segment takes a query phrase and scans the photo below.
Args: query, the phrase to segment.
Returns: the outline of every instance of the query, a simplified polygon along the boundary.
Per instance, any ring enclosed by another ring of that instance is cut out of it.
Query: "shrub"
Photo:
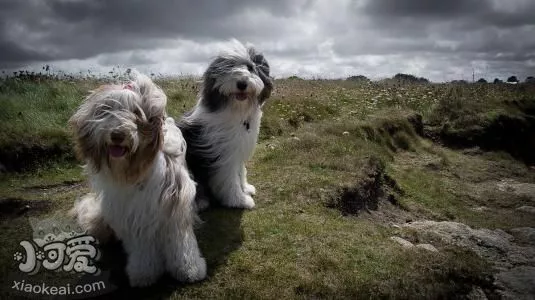
[[[364,82],[370,82],[370,79],[363,75],[358,75],[354,76],[350,76],[346,79],[347,81]]]
[[[423,77],[421,77],[419,78],[413,75],[408,74],[398,73],[392,78],[395,80],[406,83],[429,83],[429,80]]]
[[[513,82],[517,83],[519,81],[516,76],[510,76],[507,80],[507,82]]]

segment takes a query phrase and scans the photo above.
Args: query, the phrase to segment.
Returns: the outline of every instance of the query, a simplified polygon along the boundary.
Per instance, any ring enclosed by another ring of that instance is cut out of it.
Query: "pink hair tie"
[[[128,83],[124,85],[123,88],[124,89],[128,89],[133,91],[134,89],[133,85],[131,84],[133,83]]]

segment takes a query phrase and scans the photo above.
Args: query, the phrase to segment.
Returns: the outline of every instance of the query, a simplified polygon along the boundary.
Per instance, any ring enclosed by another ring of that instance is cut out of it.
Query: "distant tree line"
[[[506,81],[508,83],[515,84],[520,83],[520,80],[517,78],[518,77],[513,75],[513,76],[508,77]],[[535,78],[532,76],[528,76],[524,81],[524,83],[535,83]],[[493,83],[497,84],[499,83],[503,83],[503,81],[498,78],[495,78],[493,82]],[[479,80],[478,82],[480,82]]]
[[[382,80],[384,82],[409,83],[429,83],[430,81],[423,77],[419,77],[409,74],[399,73],[390,78]],[[354,75],[346,78],[347,81],[361,82],[364,83],[371,82],[371,80],[363,75]],[[519,83],[517,76],[509,76],[506,81],[508,83]],[[528,76],[524,82],[527,83],[535,83],[535,76]],[[468,84],[469,82],[465,80],[454,80],[450,83],[461,84]],[[482,84],[489,82],[484,78],[480,78],[475,82]],[[498,79],[500,78],[495,78],[493,83],[497,84],[502,83],[505,81]]]
[[[387,81],[399,83],[429,83],[429,80],[423,77],[419,77],[409,74],[408,74],[399,73],[394,76],[393,77],[388,79],[384,79],[383,81]],[[354,75],[346,78],[347,81],[361,82],[364,83],[371,82],[371,80],[365,76],[363,75]]]

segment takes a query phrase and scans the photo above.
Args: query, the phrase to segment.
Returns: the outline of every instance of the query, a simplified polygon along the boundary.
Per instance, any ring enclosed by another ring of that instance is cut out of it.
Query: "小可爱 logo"
[[[33,236],[31,241],[26,240],[19,242],[23,249],[22,251],[17,251],[13,256],[15,261],[19,262],[19,270],[25,273],[32,275],[40,271],[42,268],[51,271],[60,271],[93,274],[98,276],[99,270],[94,263],[100,256],[97,246],[97,240],[93,237],[87,234],[76,224],[72,220],[66,219],[51,219],[38,220],[30,217],[30,223],[33,230]]]

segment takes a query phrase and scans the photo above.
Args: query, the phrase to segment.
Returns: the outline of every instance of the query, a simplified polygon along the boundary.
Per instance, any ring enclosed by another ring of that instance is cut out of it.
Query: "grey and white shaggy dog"
[[[206,263],[199,250],[193,227],[197,217],[195,205],[196,185],[187,169],[185,159],[186,144],[180,131],[172,118],[167,118],[165,109],[167,99],[163,91],[144,75],[134,72],[132,81],[124,85],[106,85],[91,93],[81,105],[69,121],[75,135],[77,155],[86,163],[85,170],[89,177],[91,192],[76,202],[71,212],[81,226],[98,239],[104,241],[113,235],[122,241],[127,257],[126,273],[132,286],[144,286],[152,284],[166,271],[180,281],[198,281],[206,277]]]
[[[201,91],[196,106],[182,118],[178,124],[188,145],[186,159],[189,167],[200,188],[197,192],[204,194],[199,199],[201,208],[207,204],[206,197],[213,199],[225,206],[250,209],[256,205],[252,197],[256,192],[255,187],[247,182],[245,163],[252,155],[258,138],[262,113],[262,107],[270,95],[273,88],[273,81],[269,75],[270,67],[265,57],[252,46],[246,46],[233,39],[231,47],[217,56],[203,74]]]

